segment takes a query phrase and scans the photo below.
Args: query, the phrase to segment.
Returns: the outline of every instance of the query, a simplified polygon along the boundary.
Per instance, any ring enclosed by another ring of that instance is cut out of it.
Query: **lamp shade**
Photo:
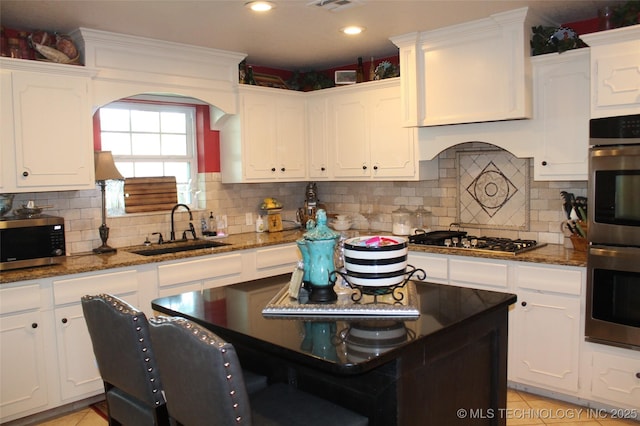
[[[95,175],[95,181],[116,180],[123,180],[124,178],[120,173],[116,167],[114,161],[111,151],[94,151]]]

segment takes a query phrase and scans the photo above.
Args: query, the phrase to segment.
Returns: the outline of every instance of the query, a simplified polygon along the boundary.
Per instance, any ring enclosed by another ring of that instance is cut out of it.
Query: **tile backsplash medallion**
[[[587,181],[533,181],[532,160],[518,158],[489,144],[477,143],[465,143],[444,151],[438,156],[439,180],[412,182],[393,181],[337,182],[317,182],[319,201],[325,204],[329,213],[345,213],[354,217],[354,228],[391,232],[391,212],[403,205],[413,212],[419,205],[431,212],[431,230],[448,229],[451,223],[461,223],[463,228],[471,234],[533,239],[541,242],[563,244],[564,237],[560,230],[560,222],[564,219],[561,207],[560,191],[571,191],[577,196],[587,196]],[[304,204],[306,182],[245,184],[221,184],[219,172],[200,175],[200,189],[198,205],[193,208],[194,226],[200,231],[200,219],[209,216],[209,212],[227,215],[229,233],[253,232],[260,205],[264,197],[275,197],[284,204],[283,215],[285,228],[294,226],[296,209]],[[73,254],[88,252],[101,245],[98,232],[101,221],[101,196],[97,185],[95,190],[16,194],[13,206],[19,206],[29,200],[35,200],[37,205],[53,205],[45,213],[65,217],[67,252]],[[167,240],[170,232],[170,212],[132,214],[106,218],[110,229],[109,246],[120,247],[142,244],[146,237],[155,242],[154,232],[161,232]],[[181,209],[175,212],[176,236],[188,228],[189,214]],[[252,225],[247,225],[247,212],[252,217]]]

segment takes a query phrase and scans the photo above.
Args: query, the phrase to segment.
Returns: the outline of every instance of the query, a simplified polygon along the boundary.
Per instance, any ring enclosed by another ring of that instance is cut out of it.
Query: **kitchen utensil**
[[[15,194],[0,194],[0,217],[3,216],[10,211],[11,211],[13,203],[14,195]]]

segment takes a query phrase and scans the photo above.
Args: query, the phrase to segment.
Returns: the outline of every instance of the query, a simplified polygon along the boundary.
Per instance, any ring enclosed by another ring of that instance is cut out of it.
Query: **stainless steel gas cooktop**
[[[539,243],[534,240],[515,239],[480,236],[482,237],[470,236],[464,231],[433,231],[435,232],[421,233],[409,237],[409,243],[422,245],[437,246],[454,250],[464,250],[480,252],[488,252],[514,255],[545,246],[547,243]]]

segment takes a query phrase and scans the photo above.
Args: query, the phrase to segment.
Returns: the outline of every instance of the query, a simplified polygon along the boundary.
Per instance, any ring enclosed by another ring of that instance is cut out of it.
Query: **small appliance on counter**
[[[41,214],[36,217],[14,216],[0,217],[0,271],[30,267],[58,264],[63,262],[65,255],[65,243],[64,218]]]

